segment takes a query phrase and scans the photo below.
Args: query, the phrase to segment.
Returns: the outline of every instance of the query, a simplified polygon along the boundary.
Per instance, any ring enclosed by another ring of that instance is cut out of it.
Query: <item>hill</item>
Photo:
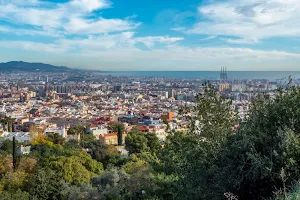
[[[39,63],[32,63],[20,61],[10,61],[12,62],[0,63],[0,71],[10,71],[8,72],[14,71],[33,72],[69,72],[74,71],[76,70],[63,66],[54,66],[49,64]]]

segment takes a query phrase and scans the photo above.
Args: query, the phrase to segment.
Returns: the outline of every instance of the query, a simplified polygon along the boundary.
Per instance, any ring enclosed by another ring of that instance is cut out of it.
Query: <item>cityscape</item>
[[[173,0],[0,0],[0,200],[300,200],[300,6],[300,0],[197,0],[193,1]]]
[[[238,79],[230,77],[226,67],[220,67],[219,78],[178,78],[147,75],[140,76],[97,71],[77,70],[65,67],[58,67],[40,63],[11,62],[1,64],[10,66],[9,70],[3,69],[0,78],[0,143],[1,154],[3,159],[2,166],[11,166],[11,170],[18,170],[25,173],[32,173],[33,184],[45,184],[45,188],[52,187],[52,183],[40,182],[39,177],[47,168],[39,170],[38,163],[49,163],[50,173],[62,171],[62,179],[71,187],[81,188],[82,192],[77,192],[72,189],[63,196],[58,189],[48,191],[47,198],[38,190],[28,190],[37,192],[38,199],[52,199],[52,195],[59,199],[123,199],[123,189],[111,194],[105,194],[116,187],[121,187],[119,182],[111,188],[97,189],[102,183],[96,187],[92,184],[90,190],[86,191],[79,183],[99,180],[95,177],[100,172],[100,180],[104,181],[106,176],[112,176],[122,177],[122,169],[130,178],[126,181],[134,181],[137,185],[127,191],[128,195],[132,195],[127,199],[147,199],[153,195],[160,195],[160,192],[150,189],[143,189],[148,183],[140,190],[140,185],[149,174],[139,174],[152,165],[159,165],[156,160],[169,148],[173,148],[170,142],[176,138],[176,133],[188,133],[199,139],[206,141],[216,133],[221,136],[225,133],[235,134],[253,115],[253,110],[261,98],[277,99],[279,92],[299,87],[300,79],[290,76],[272,80],[264,79]],[[80,162],[89,175],[81,174],[77,179],[76,167],[68,163],[67,157],[70,153],[75,156],[73,162]],[[35,198],[32,194],[20,191],[16,194],[11,194],[8,198],[13,199],[19,196],[25,200]],[[6,182],[6,170],[2,170],[4,191],[16,183]],[[227,199],[236,198],[235,193],[223,193]],[[161,190],[162,199],[170,199],[176,196],[164,194]],[[94,168],[90,168],[85,162],[94,162]],[[16,175],[12,172],[12,176],[17,176],[16,181],[26,181]],[[146,158],[145,152],[151,153],[152,158]],[[50,161],[36,160],[47,157]],[[124,182],[122,187],[128,188],[128,183]],[[12,153],[12,161],[6,155]],[[71,173],[69,179],[64,173]],[[70,171],[63,170],[69,165]],[[51,180],[53,175],[45,176]],[[166,186],[157,186],[160,190]],[[211,136],[204,136],[212,131]],[[217,112],[223,116],[219,119]],[[194,123],[198,128],[192,128]],[[221,133],[217,127],[222,127]],[[151,181],[150,185],[158,183]],[[83,158],[84,153],[89,157]],[[32,68],[28,72],[28,65]],[[148,194],[149,190],[155,194]],[[207,107],[201,107],[208,103]],[[205,126],[201,128],[200,124]]]
[[[69,73],[52,73],[20,72],[4,73],[0,75],[1,93],[1,114],[16,120],[14,133],[6,132],[8,127],[2,127],[2,137],[11,139],[16,136],[17,141],[29,144],[31,140],[29,130],[32,125],[44,130],[44,134],[51,133],[58,133],[68,140],[68,128],[80,124],[90,127],[88,131],[98,139],[104,140],[107,145],[118,145],[117,134],[108,129],[109,122],[118,121],[125,124],[125,134],[134,129],[144,132],[153,132],[163,143],[167,136],[165,120],[169,123],[171,130],[179,131],[188,129],[188,119],[179,113],[180,108],[187,105],[194,106],[198,94],[203,92],[203,84],[208,80],[198,79],[182,79],[153,77],[115,76],[102,74],[101,72],[76,71]],[[232,100],[232,108],[239,116],[239,120],[244,120],[247,115],[252,101],[260,94],[273,96],[279,88],[286,86],[289,80],[278,80],[270,81],[266,79],[258,80],[233,80],[228,76],[226,67],[221,67],[220,76],[217,80],[209,80],[210,84],[214,85],[218,93],[227,99]],[[300,85],[300,79],[291,80],[290,85]]]

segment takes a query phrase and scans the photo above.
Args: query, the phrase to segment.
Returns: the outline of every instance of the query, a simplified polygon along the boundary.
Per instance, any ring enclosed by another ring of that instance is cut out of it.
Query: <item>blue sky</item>
[[[300,70],[300,0],[294,0],[142,0],[21,0],[0,0],[0,62],[5,62],[13,60],[20,60],[32,62],[41,62],[72,67],[105,70],[219,70],[221,66],[226,66],[230,70]]]

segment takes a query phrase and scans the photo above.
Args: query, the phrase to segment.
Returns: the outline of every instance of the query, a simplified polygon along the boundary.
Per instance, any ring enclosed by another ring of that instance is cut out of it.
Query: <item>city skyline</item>
[[[233,0],[222,1],[200,0],[188,3],[181,1],[142,1],[134,0],[127,2],[120,0],[59,0],[53,1],[27,0],[25,5],[16,0],[1,0],[0,5],[0,33],[1,37],[0,44],[0,62],[5,62],[13,60],[22,60],[32,62],[41,62],[72,67],[102,70],[193,70],[220,70],[220,66],[227,66],[231,71],[290,70],[299,70],[300,56],[299,39],[300,27],[299,14],[300,2],[295,0],[288,0],[284,1],[274,0],[259,1]]]

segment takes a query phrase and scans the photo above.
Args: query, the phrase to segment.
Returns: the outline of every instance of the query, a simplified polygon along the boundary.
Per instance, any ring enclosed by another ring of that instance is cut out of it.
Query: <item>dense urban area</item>
[[[2,71],[0,78],[0,199],[8,200],[15,199],[23,200],[98,199],[235,199],[299,199],[297,189],[300,178],[300,128],[300,99],[299,80],[290,78],[276,80],[234,80],[228,77],[226,68],[222,68],[218,80],[188,79],[157,77],[115,76],[96,71],[41,72],[37,70],[27,71]]]

